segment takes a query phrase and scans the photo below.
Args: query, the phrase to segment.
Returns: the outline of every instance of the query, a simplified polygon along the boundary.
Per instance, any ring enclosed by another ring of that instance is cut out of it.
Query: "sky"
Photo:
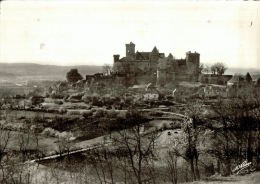
[[[196,51],[200,53],[202,63],[211,64],[217,62],[223,62],[229,67],[252,68],[260,68],[260,2],[213,2],[191,1],[187,2],[173,1],[100,1],[79,1],[44,0],[24,1],[6,0],[1,3],[0,26],[0,62],[21,63],[27,62],[31,63],[65,65],[100,65],[113,63],[113,54],[120,54],[120,58],[125,56],[125,44],[131,41],[135,43],[137,51],[151,51],[155,46],[167,56],[170,52],[177,58],[184,58],[187,51]]]

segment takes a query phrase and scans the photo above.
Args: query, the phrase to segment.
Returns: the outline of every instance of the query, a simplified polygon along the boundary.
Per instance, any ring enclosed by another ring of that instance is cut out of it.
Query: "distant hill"
[[[17,80],[21,81],[28,80],[65,80],[66,78],[66,74],[69,70],[76,67],[83,77],[87,74],[92,74],[100,72],[102,72],[102,66],[92,66],[87,65],[69,66],[46,65],[43,65],[31,63],[0,63],[0,80],[13,80],[17,81]]]
[[[224,73],[233,75],[236,74],[240,74],[244,75],[248,72],[252,75],[260,75],[260,69],[252,68],[228,68],[226,72]]]
[[[66,74],[69,70],[76,67],[83,77],[88,74],[92,74],[100,72],[102,72],[102,66],[86,65],[67,66],[47,65],[43,65],[31,63],[0,63],[0,82],[3,81],[10,81],[15,82],[19,81],[40,80],[65,80],[66,78]],[[225,74],[234,74],[239,73],[245,75],[248,71],[252,76],[255,75],[260,76],[260,69],[255,69],[235,68],[228,68],[228,69]]]

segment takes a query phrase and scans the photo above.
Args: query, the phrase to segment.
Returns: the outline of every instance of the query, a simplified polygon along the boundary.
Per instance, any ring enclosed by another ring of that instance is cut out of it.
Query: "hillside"
[[[0,79],[3,81],[7,81],[12,80],[10,81],[25,80],[64,80],[67,72],[71,69],[73,68],[77,68],[82,75],[83,77],[87,74],[92,74],[100,72],[102,72],[102,66],[91,66],[87,65],[71,66],[66,66],[48,65],[44,65],[29,63],[0,63]]]
[[[32,63],[0,63],[0,82],[3,81],[9,81],[13,82],[16,81],[39,80],[64,80],[67,72],[71,69],[73,68],[77,68],[82,75],[83,76],[100,72],[102,72],[102,66],[88,65],[65,66],[51,65],[43,65]],[[228,68],[228,69],[225,74],[232,74],[232,75],[236,73],[245,74],[249,71],[251,75],[260,75],[260,69],[256,69],[232,68]]]
[[[248,72],[252,75],[260,75],[260,69],[256,68],[228,68],[226,72],[226,74],[232,74],[230,75],[236,74],[240,74],[244,75]]]
[[[205,181],[199,181],[187,183],[185,184],[259,184],[260,182],[260,172],[255,172],[250,174],[242,176],[236,176],[222,177],[221,176],[217,177],[214,176],[210,178]]]

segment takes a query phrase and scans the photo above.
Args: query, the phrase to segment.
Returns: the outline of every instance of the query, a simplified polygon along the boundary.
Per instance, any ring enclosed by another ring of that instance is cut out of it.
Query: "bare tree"
[[[61,156],[63,153],[67,153],[68,157],[70,156],[70,150],[71,152],[73,148],[73,144],[70,140],[70,138],[67,134],[66,136],[59,137],[58,140],[58,152]]]
[[[177,166],[177,160],[178,156],[174,151],[170,151],[170,149],[167,153],[166,160],[167,166],[167,170],[169,174],[170,178],[170,180],[172,183],[173,184],[177,184],[178,179]]]
[[[215,65],[212,65],[210,69],[211,69],[211,73],[214,75],[217,73]]]
[[[10,155],[5,158],[5,165],[2,169],[2,171],[0,179],[0,183],[3,184],[12,184],[10,183],[17,184],[31,184],[32,182],[33,176],[31,172],[32,170],[31,165],[27,163],[23,163],[17,162],[16,157],[14,156],[10,156]]]
[[[207,65],[205,65],[202,71],[203,72],[207,74],[210,72],[210,67]]]
[[[54,163],[50,168],[50,174],[52,182],[53,180],[57,183],[55,184],[60,184],[62,181],[63,177],[64,178],[63,174],[64,175],[59,168],[59,166],[63,163]]]
[[[201,72],[204,71],[205,66],[203,66],[205,65],[201,63],[199,66],[199,74],[203,73]]]
[[[6,180],[6,176],[8,176],[8,173],[7,175],[4,167],[4,166],[6,163],[6,161],[4,161],[5,154],[6,154],[7,147],[9,143],[11,135],[11,132],[7,130],[4,130],[3,126],[1,124],[0,129],[0,163],[1,173],[0,182],[2,182]]]
[[[11,131],[7,130],[4,129],[3,125],[0,125],[0,164],[2,160],[6,151],[6,149],[8,145],[11,135]]]
[[[141,184],[145,183],[146,182],[152,182],[154,179],[150,172],[154,157],[155,157],[155,141],[158,137],[160,135],[158,132],[154,132],[145,135],[142,131],[142,124],[137,120],[139,120],[138,115],[133,119],[131,119],[136,121],[134,126],[132,128],[126,129],[123,130],[118,132],[118,135],[113,137],[114,142],[118,147],[118,149],[124,150],[126,154],[127,163],[131,165],[125,169],[130,169],[133,174],[136,183]]]
[[[230,108],[231,108],[230,103],[226,102],[220,98],[219,98],[217,102],[212,105],[213,110],[216,114],[216,119],[220,126],[219,128],[213,128],[214,132],[214,139],[213,143],[212,148],[208,148],[208,151],[210,154],[218,159],[218,166],[217,171],[223,173],[223,175],[230,175],[231,173],[231,161],[232,157],[231,152],[231,147],[234,139],[233,138],[231,130],[230,132],[230,127],[231,125],[229,120]],[[220,169],[221,165],[223,165],[223,166],[222,170]],[[238,142],[238,145],[240,145],[240,142]]]
[[[108,64],[104,64],[102,68],[103,70],[103,74],[106,75],[110,75],[112,72],[112,66]]]
[[[211,154],[215,155],[224,166],[222,170],[224,175],[231,175],[231,170],[232,162],[238,164],[244,159],[247,159],[248,162],[252,162],[255,155],[257,155],[257,151],[253,151],[258,148],[259,144],[255,144],[255,141],[252,140],[258,140],[259,131],[259,113],[260,115],[259,106],[259,99],[248,97],[243,98],[239,98],[226,100],[220,99],[212,106],[216,115],[216,119],[220,127],[214,127],[213,129],[215,134],[214,139],[214,143],[211,152]]]
[[[185,149],[183,158],[189,162],[191,172],[192,180],[200,180],[200,174],[198,165],[199,157],[198,143],[199,143],[198,137],[199,135],[199,126],[201,123],[200,115],[203,110],[202,104],[198,102],[192,102],[190,103],[189,103],[187,107],[188,107],[186,112],[188,117],[183,123],[183,124],[182,128],[185,134],[185,143],[184,147]]]
[[[197,148],[197,133],[193,126],[193,120],[191,119],[187,120],[189,121],[184,122],[183,129],[186,135],[186,139],[185,156],[186,160],[188,160],[190,164],[190,168],[191,172],[192,180],[196,180],[201,178],[200,177],[198,167],[198,160],[199,154]],[[194,163],[195,161],[195,165],[194,167]]]
[[[113,184],[115,183],[114,176],[114,168],[116,164],[113,162],[115,162],[115,158],[112,154],[111,150],[110,150],[105,146],[103,145],[100,149],[94,150],[93,150],[89,153],[90,157],[89,161],[91,164],[91,165],[95,172],[100,183],[100,184],[105,183],[109,183]]]

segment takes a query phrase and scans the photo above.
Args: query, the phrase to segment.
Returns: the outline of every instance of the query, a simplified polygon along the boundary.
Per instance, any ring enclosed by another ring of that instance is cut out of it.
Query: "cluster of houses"
[[[256,76],[252,77],[248,72],[245,76],[237,74],[233,75],[231,79],[226,82],[226,86],[220,86],[209,84],[204,87],[202,92],[205,97],[215,97],[219,96],[224,97],[231,97],[229,98],[236,97],[240,97],[254,95],[260,95],[260,79]]]

